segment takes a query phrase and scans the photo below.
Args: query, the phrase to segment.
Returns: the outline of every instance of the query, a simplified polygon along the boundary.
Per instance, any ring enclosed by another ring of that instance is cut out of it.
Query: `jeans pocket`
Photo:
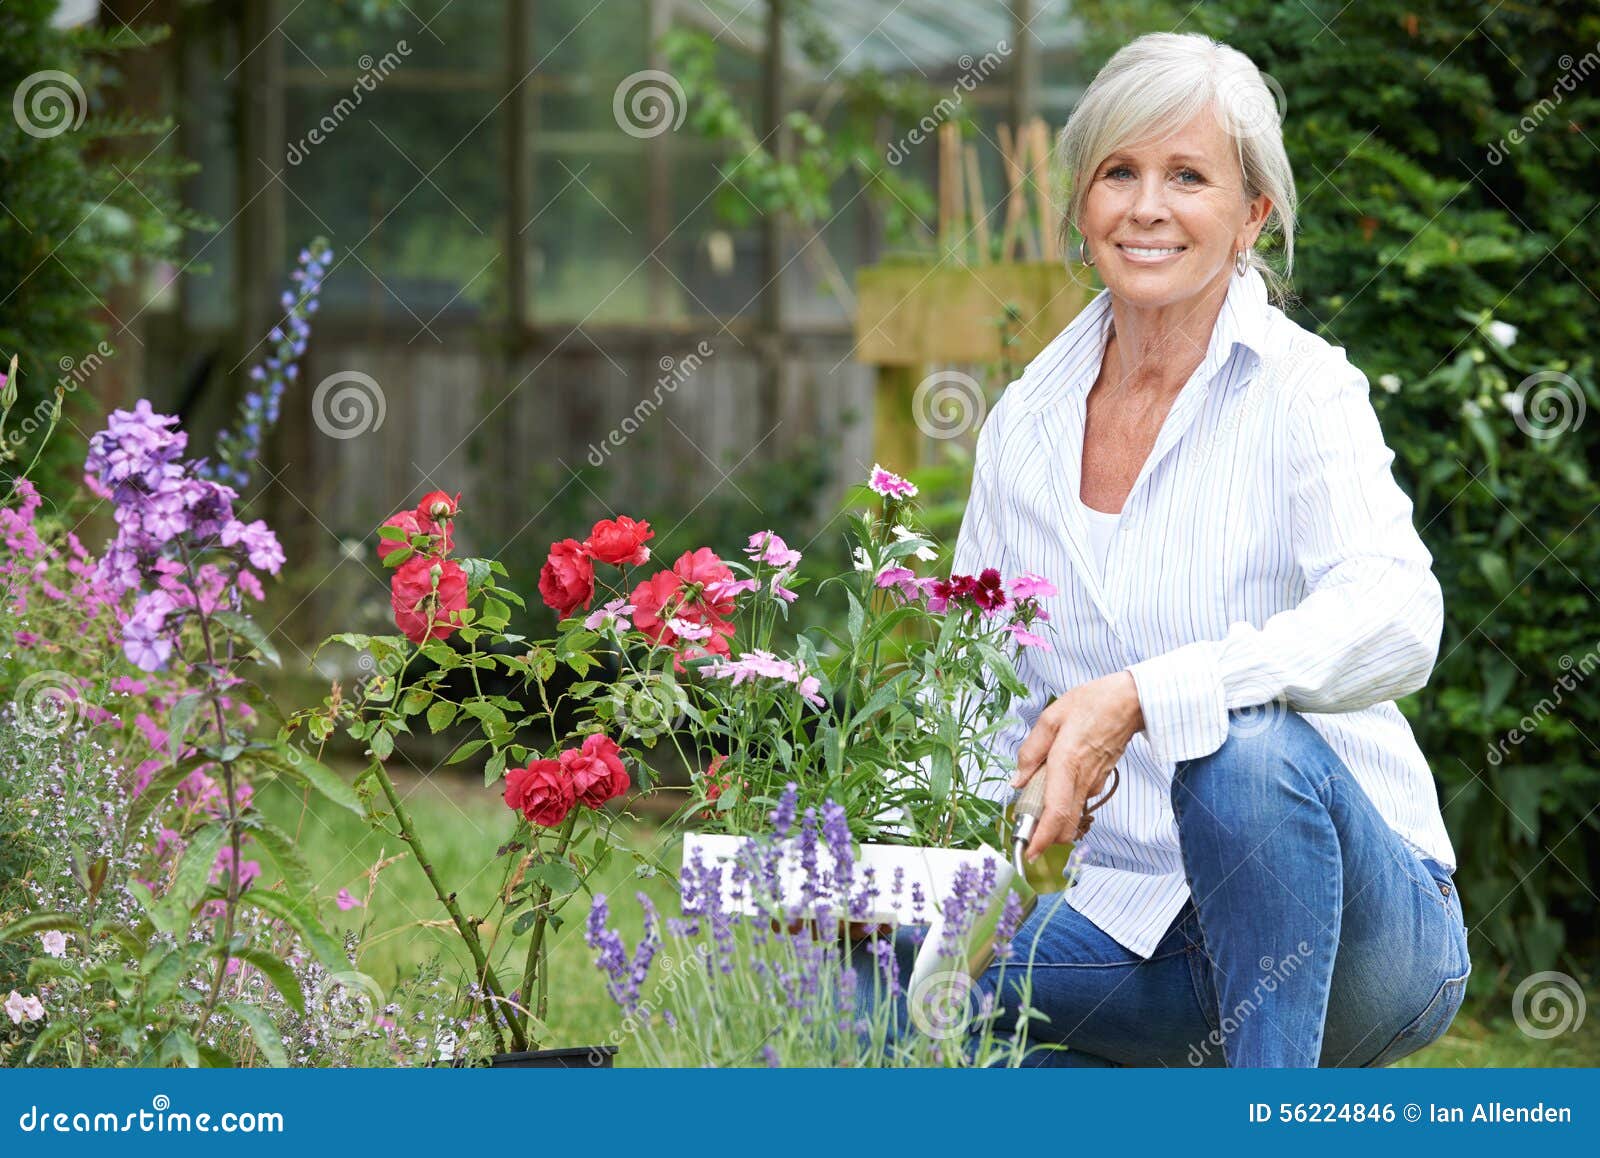
[[[1466,985],[1471,971],[1470,966],[1461,976],[1445,979],[1432,999],[1417,1018],[1401,1030],[1373,1060],[1367,1063],[1368,1067],[1383,1067],[1421,1049],[1442,1037],[1453,1020],[1463,1001]]]

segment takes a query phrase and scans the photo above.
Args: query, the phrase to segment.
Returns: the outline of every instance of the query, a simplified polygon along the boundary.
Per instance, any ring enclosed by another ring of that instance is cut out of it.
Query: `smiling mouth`
[[[1116,248],[1137,257],[1153,258],[1173,255],[1185,251],[1187,246],[1147,247],[1140,247],[1119,243]]]

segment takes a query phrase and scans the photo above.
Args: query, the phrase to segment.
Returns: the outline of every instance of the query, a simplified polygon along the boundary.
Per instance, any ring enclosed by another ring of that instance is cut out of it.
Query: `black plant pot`
[[[544,1068],[567,1069],[611,1068],[618,1048],[611,1044],[585,1047],[572,1047],[512,1052],[492,1055],[489,1062],[490,1068]]]

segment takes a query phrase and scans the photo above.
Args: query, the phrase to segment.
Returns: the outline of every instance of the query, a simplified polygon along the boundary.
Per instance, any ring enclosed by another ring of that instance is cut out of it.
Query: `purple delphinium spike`
[[[217,436],[216,461],[201,460],[196,471],[201,477],[228,484],[242,491],[250,485],[252,465],[258,461],[265,436],[281,415],[281,400],[288,383],[298,379],[298,361],[307,349],[310,332],[309,316],[315,313],[322,280],[332,260],[332,248],[320,237],[299,252],[299,266],[290,276],[296,287],[284,292],[280,300],[285,311],[284,320],[267,334],[269,349],[262,362],[248,371],[249,380],[261,387],[247,392],[239,407],[237,429],[223,431]]]

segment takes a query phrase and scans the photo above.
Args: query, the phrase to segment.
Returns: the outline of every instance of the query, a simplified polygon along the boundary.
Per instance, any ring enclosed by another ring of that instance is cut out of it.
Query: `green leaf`
[[[41,912],[26,915],[0,929],[0,943],[16,940],[51,931],[71,932],[78,940],[79,948],[85,948],[90,944],[87,931],[76,917],[62,912]]]
[[[281,660],[276,649],[269,639],[266,631],[250,617],[236,612],[220,610],[212,613],[211,618],[227,628],[259,651],[263,659],[275,667],[282,668]]]
[[[439,700],[428,709],[426,719],[431,732],[437,733],[452,723],[456,716],[458,708],[455,703],[445,700]]]
[[[492,784],[503,775],[508,756],[507,750],[501,750],[494,753],[485,764],[484,777],[485,786]]]
[[[253,838],[270,853],[284,879],[291,891],[298,895],[308,895],[312,890],[312,873],[307,863],[288,834],[264,819],[254,817],[248,831]]]
[[[166,895],[186,916],[203,894],[212,869],[226,837],[226,826],[219,821],[202,829],[189,839],[171,886]]]
[[[243,1000],[225,1002],[222,1008],[243,1022],[251,1031],[267,1063],[274,1068],[287,1068],[288,1060],[282,1038],[274,1024],[262,1009]]]
[[[125,830],[129,834],[135,833],[147,818],[166,803],[167,799],[195,768],[211,763],[204,756],[193,756],[155,774],[129,806]]]
[[[854,642],[859,640],[865,623],[865,611],[854,591],[847,590],[847,596],[849,605],[847,622],[849,638]]]
[[[582,879],[565,861],[551,861],[532,865],[527,870],[526,876],[550,888],[553,896],[562,896],[575,891],[582,886]]]
[[[292,970],[283,959],[263,950],[250,948],[231,954],[259,970],[272,984],[296,1013],[303,1014],[305,1010],[303,992]]]
[[[204,702],[205,696],[199,692],[191,692],[179,698],[170,711],[167,748],[171,760],[174,764],[181,758],[184,746],[183,741],[196,714]]]
[[[248,904],[284,921],[299,934],[322,964],[336,971],[348,970],[349,964],[339,946],[323,927],[308,902],[281,892],[252,888],[241,895],[241,903]]]
[[[464,761],[485,745],[487,741],[480,739],[465,742],[452,753],[446,760],[446,764],[454,764]]]
[[[359,816],[365,815],[362,804],[354,789],[335,772],[307,753],[291,745],[281,743],[275,751],[271,766],[316,791],[329,801]]]

